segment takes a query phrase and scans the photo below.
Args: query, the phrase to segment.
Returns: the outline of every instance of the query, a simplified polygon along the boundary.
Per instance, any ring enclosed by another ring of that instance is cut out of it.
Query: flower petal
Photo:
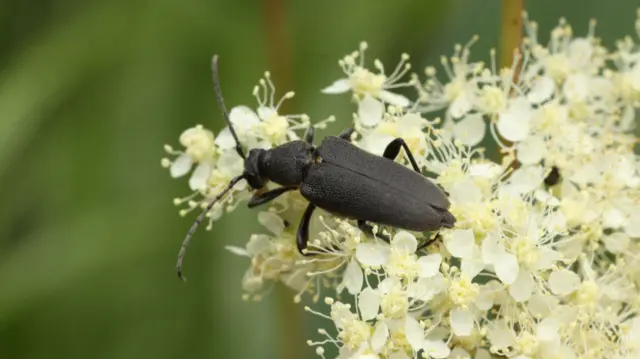
[[[433,276],[439,272],[440,267],[442,260],[441,254],[436,253],[434,254],[430,254],[426,256],[420,257],[417,262],[421,266],[421,270],[420,277],[423,278],[428,278]]]
[[[244,166],[243,160],[235,150],[227,150],[222,153],[219,158],[216,164],[217,166],[217,170],[230,177],[234,177],[241,174],[243,172]]]
[[[501,186],[499,195],[511,195],[516,196],[533,191],[539,187],[544,181],[544,169],[538,165],[533,166],[524,166],[517,169],[513,172],[506,185]]]
[[[347,78],[343,78],[337,80],[329,86],[321,90],[322,93],[329,94],[337,94],[346,92],[350,90],[351,86],[348,79]]]
[[[405,323],[405,335],[408,342],[411,346],[416,352],[422,349],[424,338],[424,331],[417,320],[411,316],[407,316]]]
[[[491,322],[489,329],[487,337],[493,346],[494,346],[498,349],[506,349],[511,346],[515,345],[515,338],[514,334],[509,327],[505,324],[503,320],[498,321]]]
[[[495,233],[489,233],[483,241],[482,246],[482,253],[483,261],[488,264],[493,264],[498,258],[501,254],[505,252],[505,248],[503,244],[499,242],[499,234]]]
[[[241,106],[236,106],[231,109],[229,113],[229,118],[235,129],[237,134],[242,137],[241,134],[244,135],[247,131],[251,129],[255,126],[260,123],[260,119],[254,110],[247,106]]]
[[[212,171],[210,163],[200,163],[196,168],[192,174],[189,180],[189,185],[190,189],[195,190],[201,190],[205,188]]]
[[[474,359],[491,359],[491,354],[487,350],[482,348],[478,348],[476,351]]]
[[[509,288],[509,293],[516,302],[522,302],[526,301],[530,299],[534,289],[535,283],[530,273],[526,270],[520,269],[517,278]]]
[[[377,316],[381,300],[380,295],[377,290],[367,287],[359,293],[358,300],[358,307],[360,311],[361,316],[363,321],[372,320]]]
[[[467,309],[464,310],[459,308],[457,308],[450,311],[450,321],[453,332],[458,336],[467,336],[471,335],[474,326],[474,322],[472,313]]]
[[[369,152],[379,156],[382,156],[387,146],[390,142],[394,140],[394,137],[388,134],[375,131],[372,131],[364,137],[360,142],[360,147]]]
[[[427,340],[429,339],[423,341],[423,349],[426,354],[431,358],[447,358],[451,351],[445,342],[441,340]]]
[[[542,76],[534,82],[530,91],[527,95],[527,99],[533,104],[540,104],[550,98],[554,94],[555,88],[555,83],[552,78],[546,76]]]
[[[462,230],[456,230],[452,232],[449,236],[447,236],[444,242],[445,246],[450,253],[455,257],[464,258],[468,256],[472,253],[474,247],[475,240],[473,231],[470,229],[466,229]]]
[[[519,270],[519,265],[517,259],[514,255],[509,253],[504,252],[499,254],[494,263],[494,267],[496,274],[501,281],[505,284],[510,285],[514,283],[517,278]]]
[[[346,287],[346,288],[351,295],[357,294],[362,288],[364,279],[362,270],[354,259],[352,259],[347,266],[343,275],[343,282],[339,285],[338,290],[339,291]]]
[[[480,291],[475,301],[475,304],[478,309],[486,311],[492,308],[494,304],[494,293],[495,289],[491,284],[480,285]]]
[[[379,353],[383,349],[389,335],[389,331],[387,326],[384,321],[379,321],[376,326],[373,334],[371,338],[371,348],[375,353]]]
[[[389,359],[410,359],[404,351],[398,351],[394,352],[389,355]]]
[[[517,144],[516,149],[517,150],[516,155],[519,162],[525,165],[531,165],[536,164],[542,160],[546,153],[546,146],[545,142],[541,136],[529,136],[523,141]]]
[[[518,98],[512,102],[508,108],[499,115],[497,125],[497,129],[504,138],[512,142],[517,142],[525,139],[529,133],[531,126],[532,109],[527,100],[523,98]]]
[[[622,253],[629,247],[630,243],[630,239],[625,233],[619,232],[615,232],[605,237],[604,236],[603,240],[606,249],[612,253]]]
[[[548,280],[549,287],[554,294],[562,296],[567,295],[571,293],[577,289],[580,285],[581,281],[579,276],[574,272],[564,269],[560,269],[551,273]]]
[[[537,337],[542,341],[552,341],[558,338],[559,323],[553,318],[545,318],[538,324],[537,329]]]
[[[466,114],[472,109],[473,105],[471,98],[472,97],[469,93],[465,91],[455,98],[451,104],[449,108],[449,112],[453,118],[458,119]]]
[[[279,236],[285,228],[284,220],[278,215],[274,213],[266,211],[258,212],[258,219],[259,223],[269,230],[272,233],[276,236]]]
[[[471,178],[465,178],[455,182],[455,183],[450,190],[449,197],[453,202],[458,203],[478,203],[482,201],[483,197],[482,191],[478,187]]]
[[[410,101],[405,96],[398,94],[393,93],[385,90],[378,92],[378,98],[379,98],[383,101],[391,105],[402,107],[407,107],[410,105]]]
[[[589,78],[584,74],[579,73],[568,76],[564,83],[562,90],[566,98],[572,102],[581,102],[585,100],[589,95],[590,88],[589,83]]]
[[[417,249],[418,242],[414,235],[406,231],[399,231],[394,237],[391,244],[394,249],[400,252],[407,253],[415,253]]]
[[[189,172],[192,166],[193,162],[191,158],[187,154],[182,154],[172,162],[170,169],[170,173],[173,178],[177,178],[182,176]]]
[[[372,267],[379,267],[387,263],[389,257],[390,251],[389,246],[384,244],[372,243],[359,243],[356,248],[356,254],[355,256],[358,261],[364,265]]]
[[[248,257],[250,256],[248,252],[243,248],[235,246],[225,246],[225,249],[234,254],[240,256],[244,256]]]
[[[217,146],[221,149],[231,149],[235,148],[236,144],[235,140],[234,139],[228,126],[227,126],[219,133],[214,142],[216,146]]]
[[[373,127],[377,125],[381,120],[384,114],[385,108],[383,103],[375,99],[367,93],[362,100],[358,104],[358,118],[361,124],[366,127]]]
[[[484,268],[485,264],[482,258],[482,254],[479,246],[474,244],[472,252],[470,255],[462,259],[461,268],[462,272],[470,278],[473,278],[481,272]]]
[[[259,106],[257,110],[257,114],[259,118],[263,120],[263,121],[268,119],[273,116],[277,116],[277,109],[274,108],[270,106]]]
[[[625,227],[624,228],[625,233],[632,238],[640,238],[640,213],[636,212],[632,213]]]
[[[246,246],[246,249],[249,254],[253,256],[259,255],[269,249],[271,245],[271,242],[268,236],[263,234],[257,234],[251,236]]]
[[[486,131],[486,125],[481,114],[471,114],[466,116],[460,121],[455,124],[453,131],[456,139],[466,146],[474,146],[480,143],[484,139]]]

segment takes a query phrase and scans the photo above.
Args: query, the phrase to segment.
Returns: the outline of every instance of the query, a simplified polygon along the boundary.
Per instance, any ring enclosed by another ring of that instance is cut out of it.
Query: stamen
[[[274,106],[275,87],[271,79],[270,72],[266,71],[268,72],[265,72],[265,78],[267,83],[270,90],[269,102],[269,106],[277,109],[279,107],[274,107]]]

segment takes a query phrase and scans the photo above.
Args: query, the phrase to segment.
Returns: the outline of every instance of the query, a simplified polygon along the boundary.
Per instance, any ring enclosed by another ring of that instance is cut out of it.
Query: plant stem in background
[[[524,7],[524,0],[502,0],[501,22],[500,41],[499,64],[500,68],[508,68],[512,67],[514,58],[514,51],[520,50],[522,42],[523,15]],[[515,67],[513,75],[514,82],[517,82],[519,71],[519,65]],[[501,138],[504,144],[509,144],[509,141]],[[517,164],[513,161],[512,168],[516,168]],[[499,157],[504,157],[504,153],[498,153]]]
[[[512,65],[514,50],[521,48],[523,20],[522,14],[524,10],[524,0],[502,0],[500,52],[499,61],[500,67],[509,67]],[[517,73],[513,75],[517,78]]]
[[[271,71],[274,82],[277,86],[285,91],[293,90],[290,43],[285,26],[286,22],[286,9],[283,0],[264,0],[264,8],[267,41],[268,67]],[[279,330],[278,341],[279,358],[286,359],[295,359],[304,358],[311,350],[305,345],[306,341],[304,333],[304,323],[302,306],[293,302],[294,296],[290,288],[280,285],[276,288],[275,299]],[[295,99],[283,102],[282,111],[288,112],[294,104]]]

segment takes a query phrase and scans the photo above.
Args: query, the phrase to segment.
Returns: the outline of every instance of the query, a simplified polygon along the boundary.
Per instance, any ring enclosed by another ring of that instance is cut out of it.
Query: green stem
[[[264,18],[266,30],[268,58],[268,66],[271,71],[273,81],[282,92],[293,90],[292,71],[292,59],[290,47],[290,41],[286,27],[287,18],[286,13],[286,7],[282,0],[264,0]],[[279,359],[297,359],[308,357],[311,353],[309,348],[306,344],[304,320],[304,314],[302,306],[293,302],[295,292],[283,285],[278,285],[275,292],[276,309],[278,320],[278,335]],[[284,102],[280,110],[284,113],[292,112],[295,98]]]

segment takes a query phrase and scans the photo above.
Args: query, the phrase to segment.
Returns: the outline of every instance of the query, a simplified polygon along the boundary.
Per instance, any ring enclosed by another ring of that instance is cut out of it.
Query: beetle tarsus
[[[291,191],[297,189],[296,187],[281,187],[274,189],[251,197],[248,202],[248,207],[251,208],[255,207],[275,199],[286,192]]]
[[[296,237],[297,247],[300,253],[306,256],[311,255],[307,249],[309,237],[309,228],[311,217],[316,207],[314,204],[310,203],[307,207],[303,215],[300,223],[298,228]]]
[[[427,240],[416,249],[416,252],[421,250],[429,246],[438,240],[442,238],[441,237],[440,233],[437,233],[436,235]]]
[[[311,145],[313,144],[315,130],[313,126],[310,125],[307,130],[305,134],[304,141]]]
[[[349,141],[351,140],[351,137],[354,131],[354,129],[352,128],[348,128],[344,130],[337,136],[340,138]]]

